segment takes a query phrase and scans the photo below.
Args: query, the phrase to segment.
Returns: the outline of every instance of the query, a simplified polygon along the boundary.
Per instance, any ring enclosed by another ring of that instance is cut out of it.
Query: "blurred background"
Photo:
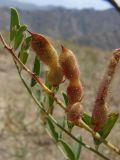
[[[74,52],[78,59],[81,72],[81,80],[83,84],[85,93],[83,101],[85,108],[85,110],[91,113],[97,89],[100,82],[103,76],[110,57],[114,48],[120,48],[120,14],[107,2],[103,0],[43,0],[0,0],[0,31],[8,41],[9,32],[10,12],[10,7],[16,7],[20,16],[21,23],[27,24],[29,29],[35,32],[38,32],[46,35],[51,38],[53,43],[60,51],[60,44],[63,44]],[[36,106],[25,89],[19,78],[11,57],[7,52],[6,53],[0,43],[0,160],[48,160],[64,160],[64,158],[53,142],[45,132],[41,124],[38,111]],[[115,76],[110,88],[108,100],[110,112],[112,111],[120,113],[120,66],[119,64]],[[120,147],[120,118],[108,138],[112,143]],[[101,160],[98,156],[83,148],[81,156],[81,160]],[[102,144],[100,151],[103,152],[113,160],[119,160],[120,158],[114,153],[110,151]],[[92,145],[92,141],[87,133],[79,129],[76,133],[83,135],[84,141]],[[62,114],[58,112],[57,115]]]

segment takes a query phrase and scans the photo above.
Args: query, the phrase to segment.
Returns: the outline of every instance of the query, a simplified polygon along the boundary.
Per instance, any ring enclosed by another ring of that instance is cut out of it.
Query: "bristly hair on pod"
[[[83,107],[80,103],[82,99],[83,94],[83,90],[82,85],[80,81],[80,72],[78,63],[76,58],[73,52],[66,48],[62,46],[62,51],[60,55],[59,60],[61,66],[64,74],[67,79],[68,79],[69,83],[68,87],[67,88],[68,105],[67,119],[72,122],[74,123],[78,123],[79,120],[82,116],[83,111]]]
[[[67,79],[71,80],[76,79],[78,78],[78,80],[80,75],[79,66],[77,60],[74,54],[73,53],[73,52],[66,48],[62,46],[62,51],[59,57],[59,61],[62,68],[63,72]]]
[[[71,81],[70,82],[67,88],[67,94],[69,102],[69,104],[73,104],[77,102],[80,102],[82,100],[83,94],[83,90],[82,85],[80,81],[76,81],[76,83],[73,82],[73,80]]]
[[[31,46],[32,48],[36,53],[42,62],[49,66],[53,67],[57,67],[56,66],[58,62],[58,56],[57,52],[53,46],[51,44],[46,37],[41,34],[35,33],[29,31],[29,34],[30,32],[32,38],[31,41]]]
[[[61,67],[59,63],[59,57],[57,53],[57,52],[53,46],[48,40],[45,36],[41,35],[42,34],[35,33],[28,31],[31,35],[32,38],[31,42],[31,46],[32,48],[43,63],[47,65],[49,68],[50,69],[48,73],[47,78],[51,85],[56,87],[59,86],[60,83],[62,83],[63,77],[63,73]]]
[[[74,105],[69,106],[67,114],[67,119],[72,122],[76,124],[80,122],[78,121],[82,118],[83,112],[83,106],[79,103],[81,102],[77,102],[77,103],[72,104]]]
[[[93,127],[95,131],[99,131],[104,123],[105,123],[108,117],[108,111],[106,103],[106,99],[108,94],[108,90],[111,82],[113,78],[118,62],[119,64],[120,58],[120,49],[118,49],[114,51],[107,68],[107,70],[103,79],[99,86],[95,102],[93,108],[92,117],[92,121]]]

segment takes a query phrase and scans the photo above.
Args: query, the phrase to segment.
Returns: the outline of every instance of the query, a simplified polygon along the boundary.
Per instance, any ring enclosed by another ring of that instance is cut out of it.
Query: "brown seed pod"
[[[51,67],[56,67],[56,66],[58,62],[58,58],[57,51],[55,49],[47,39],[47,37],[46,39],[43,35],[35,33],[30,32],[30,33],[32,37],[31,44],[32,48],[36,53],[42,62]]]
[[[57,86],[62,82],[63,78],[63,73],[61,67],[58,65],[55,69],[51,68],[47,75],[47,76],[48,81],[53,85],[51,86],[55,86],[53,87]]]
[[[94,109],[92,115],[92,123],[94,131],[96,132],[100,131],[101,128],[106,121],[108,117],[108,110],[106,105],[102,105],[104,106],[94,107]]]
[[[62,51],[60,55],[59,60],[61,66],[64,74],[66,77],[66,78],[70,80],[79,78],[80,74],[79,68],[77,60],[75,56],[72,52],[73,51],[71,51],[66,48],[65,49],[62,45]]]
[[[73,104],[77,102],[80,102],[82,98],[83,94],[83,91],[82,86],[80,82],[80,80],[79,82],[78,80],[74,82],[72,81],[71,80],[67,89],[67,94],[69,102],[69,104]]]
[[[59,64],[59,58],[56,50],[55,49],[47,39],[43,35],[35,33],[29,32],[30,33],[32,37],[31,44],[32,48],[36,53],[40,59],[43,63],[49,66],[50,70],[48,73],[47,78],[49,82],[50,82],[52,86],[57,86],[62,82],[63,78],[63,73],[61,68]]]
[[[108,65],[107,70],[104,76],[102,81],[101,82],[99,87],[98,90],[94,106],[93,105],[92,121],[93,127],[95,131],[99,131],[100,130],[102,125],[104,124],[108,117],[108,111],[106,105],[105,105],[109,87],[114,75],[115,71],[120,59],[120,49],[118,49],[114,51],[113,55],[110,60]]]
[[[82,119],[83,110],[83,106],[78,102],[76,103],[72,104],[74,105],[69,106],[69,108],[67,114],[67,119],[72,122],[74,123],[78,123],[80,119],[81,117]]]

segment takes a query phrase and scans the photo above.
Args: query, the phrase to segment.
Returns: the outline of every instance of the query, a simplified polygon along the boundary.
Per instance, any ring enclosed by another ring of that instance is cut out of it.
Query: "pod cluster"
[[[80,75],[79,66],[76,58],[72,51],[71,51],[66,48],[65,49],[62,45],[62,51],[60,55],[59,60],[61,66],[64,74],[67,79],[69,80],[69,84],[67,88],[67,93],[69,105],[68,103],[68,110],[67,114],[68,120],[73,121],[71,122],[77,123],[78,121],[81,117],[83,112],[83,108],[80,102],[81,102],[83,91],[82,86],[80,80]]]
[[[77,124],[82,116],[83,112],[83,108],[81,104],[81,102],[83,94],[83,90],[80,79],[80,72],[78,63],[76,58],[73,52],[66,48],[62,46],[62,50],[60,56],[58,56],[57,52],[53,46],[48,40],[46,37],[40,34],[29,32],[30,33],[32,38],[31,40],[31,44],[32,48],[36,53],[40,60],[49,67],[49,71],[47,75],[47,78],[49,82],[50,82],[52,86],[59,86],[59,85],[63,80],[63,76],[65,76],[67,80],[68,79],[69,83],[67,87],[68,106],[67,115],[68,120],[72,122]],[[112,58],[110,60],[107,70],[98,90],[96,99],[93,107],[92,118],[92,124],[94,131],[98,132],[106,121],[108,117],[108,111],[106,103],[106,98],[108,93],[108,89],[111,81],[113,77],[116,67],[120,59],[120,49],[114,51]]]

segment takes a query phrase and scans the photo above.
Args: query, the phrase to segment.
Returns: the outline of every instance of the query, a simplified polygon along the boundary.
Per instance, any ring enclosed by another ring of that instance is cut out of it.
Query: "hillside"
[[[120,15],[113,9],[111,9],[103,11],[98,11],[91,9],[81,10],[77,10],[67,9],[59,7],[58,8],[52,7],[45,9],[41,9],[37,10],[25,11],[19,9],[18,11],[20,15],[22,22],[28,24],[29,29],[33,30],[34,31],[43,33],[49,36],[54,38],[67,40],[72,41],[80,45],[84,45],[101,48],[104,49],[111,49],[116,48],[120,46],[120,28],[119,30],[120,22]],[[7,8],[0,8],[0,28],[1,30],[8,29],[9,19],[9,9]]]
[[[32,10],[40,8],[36,6],[36,5],[28,3],[23,2],[25,3],[23,3],[19,1],[11,0],[0,0],[0,7],[16,7],[23,10]]]

